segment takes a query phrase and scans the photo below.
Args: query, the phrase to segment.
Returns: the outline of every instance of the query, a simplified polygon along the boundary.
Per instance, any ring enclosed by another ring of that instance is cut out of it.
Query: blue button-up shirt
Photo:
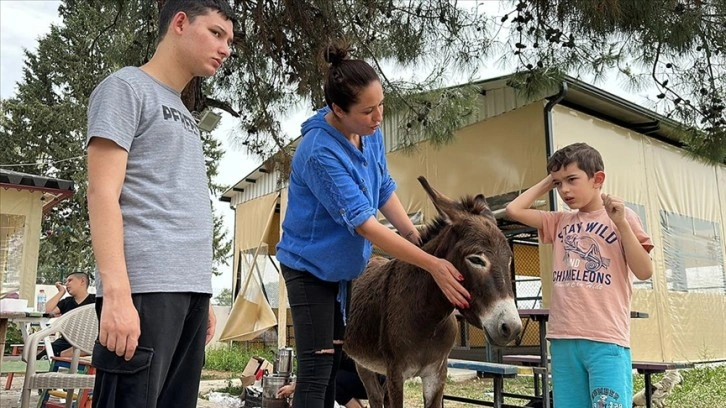
[[[373,134],[361,138],[362,149],[358,149],[337,130],[325,121],[324,116],[330,110],[326,106],[302,125],[303,138],[294,153],[288,191],[288,206],[282,226],[283,232],[281,241],[277,244],[277,257],[280,262],[293,269],[306,271],[325,281],[350,281],[361,274],[372,252],[372,244],[354,230],[375,214],[379,208],[385,204],[397,187],[387,170],[382,134],[378,128]]]

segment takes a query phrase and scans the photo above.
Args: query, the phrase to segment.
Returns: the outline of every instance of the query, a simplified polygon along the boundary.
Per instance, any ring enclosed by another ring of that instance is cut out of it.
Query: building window
[[[643,227],[644,231],[650,235],[647,219],[647,215],[644,206],[628,202],[625,202],[625,205],[636,213],[640,219],[641,223]],[[652,278],[647,279],[642,281],[636,278],[635,278],[633,282],[633,287],[641,289],[653,289],[653,285]]]
[[[721,226],[717,223],[660,210],[661,225],[664,238],[664,253],[668,290],[683,292],[720,293],[726,293],[726,275],[722,252],[722,242],[719,232]]]

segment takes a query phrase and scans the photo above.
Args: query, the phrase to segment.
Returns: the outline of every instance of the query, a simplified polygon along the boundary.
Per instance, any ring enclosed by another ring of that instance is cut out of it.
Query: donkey
[[[403,408],[403,383],[406,378],[421,376],[425,408],[442,408],[444,387],[447,376],[447,358],[454,344],[457,328],[454,307],[443,294],[429,273],[413,265],[397,260],[373,258],[362,275],[353,282],[350,309],[343,348],[354,360],[367,392],[371,408],[383,407],[385,397],[387,406]],[[513,340],[523,329],[514,300],[510,277],[511,250],[483,196],[467,197],[458,202],[450,200],[432,188],[424,177],[418,177],[420,181],[440,215],[422,230],[422,249],[433,255],[450,261],[464,276],[462,284],[471,294],[470,308],[458,310],[468,322],[484,331],[491,343],[504,345]],[[376,373],[384,374],[388,378],[383,386],[379,382]]]

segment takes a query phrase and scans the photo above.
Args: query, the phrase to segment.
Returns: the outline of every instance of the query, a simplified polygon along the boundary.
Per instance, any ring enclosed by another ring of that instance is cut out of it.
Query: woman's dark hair
[[[349,58],[349,45],[344,45],[332,44],[323,49],[323,58],[329,65],[325,78],[324,89],[324,93],[326,104],[332,109],[333,104],[338,105],[343,111],[348,112],[349,107],[357,102],[359,92],[373,82],[376,81],[380,82],[380,78],[373,68],[366,62],[362,60]]]

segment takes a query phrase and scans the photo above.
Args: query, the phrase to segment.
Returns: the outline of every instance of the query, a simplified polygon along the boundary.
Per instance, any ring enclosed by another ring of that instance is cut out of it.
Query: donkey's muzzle
[[[522,331],[522,324],[513,298],[506,298],[498,301],[482,319],[483,326],[486,331],[489,338],[495,345],[503,346],[516,339]]]

